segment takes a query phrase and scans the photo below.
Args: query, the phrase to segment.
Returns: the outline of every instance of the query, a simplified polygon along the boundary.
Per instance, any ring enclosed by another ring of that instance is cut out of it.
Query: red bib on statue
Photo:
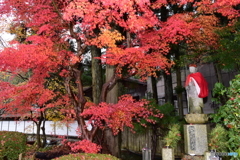
[[[192,73],[187,76],[185,86],[188,86],[191,81],[193,81],[195,86],[196,86],[199,99],[200,98],[204,98],[208,96],[208,84],[207,82],[203,76],[200,72],[195,72],[197,73]]]

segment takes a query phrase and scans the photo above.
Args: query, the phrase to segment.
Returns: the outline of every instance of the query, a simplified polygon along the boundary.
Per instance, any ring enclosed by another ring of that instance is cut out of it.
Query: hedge
[[[121,160],[113,156],[106,154],[101,154],[85,153],[80,153],[76,154],[72,154],[66,155],[55,159],[58,160]]]
[[[18,132],[4,131],[0,131],[0,159],[15,160],[17,160],[20,153],[24,153],[26,150],[26,144],[27,138],[25,134]]]

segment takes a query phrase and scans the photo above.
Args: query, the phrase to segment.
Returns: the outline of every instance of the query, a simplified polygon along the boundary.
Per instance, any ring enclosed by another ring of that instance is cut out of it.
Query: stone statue
[[[190,65],[189,68],[190,74],[186,77],[186,81],[185,86],[187,93],[188,106],[188,110],[189,114],[203,114],[203,106],[204,106],[203,102],[203,98],[208,96],[208,86],[207,82],[204,78],[202,74],[199,72],[197,72],[197,66],[195,65]]]

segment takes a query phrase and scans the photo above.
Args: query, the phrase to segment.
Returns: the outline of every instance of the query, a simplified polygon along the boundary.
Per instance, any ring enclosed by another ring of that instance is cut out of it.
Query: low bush
[[[239,136],[240,132],[240,102],[240,74],[237,74],[234,79],[229,82],[230,86],[228,87],[224,87],[224,85],[220,83],[216,83],[215,86],[213,90],[213,94],[216,98],[215,97],[215,102],[217,102],[221,104],[222,105],[218,108],[216,113],[211,115],[212,121],[215,123],[220,124],[225,127],[226,131],[223,132],[226,132],[227,142],[225,143],[225,147],[228,148],[227,152],[238,152],[238,157],[236,158],[240,159],[240,140]],[[220,101],[224,98],[221,97],[226,97],[228,101],[224,102]]]
[[[18,157],[20,153],[24,153],[26,149],[26,142],[27,138],[25,134],[18,132],[4,131],[0,131],[0,159],[14,160],[18,159]]]
[[[71,149],[72,152],[77,153],[81,152],[88,153],[98,153],[100,151],[101,147],[96,144],[91,142],[92,141],[86,140],[80,140],[82,141],[72,142],[68,142],[67,144]]]
[[[64,156],[61,157],[56,159],[57,160],[87,160],[85,159],[90,160],[119,160],[119,159],[113,156],[105,154],[101,154],[85,153],[80,153],[78,154],[72,154]]]

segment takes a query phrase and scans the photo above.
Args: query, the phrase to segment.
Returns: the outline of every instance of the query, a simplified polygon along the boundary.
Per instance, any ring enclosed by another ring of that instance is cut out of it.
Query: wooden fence
[[[122,147],[123,149],[127,149],[131,151],[141,153],[143,148],[147,145],[149,147],[153,146],[152,145],[152,140],[151,142],[152,136],[152,130],[147,128],[145,132],[140,134],[136,133],[132,133],[130,130],[130,129],[125,128],[123,132],[122,133]],[[176,157],[180,157],[182,152],[183,152],[183,144],[184,143],[180,142],[179,143],[175,150],[174,149],[174,153]],[[156,152],[157,155],[161,155],[162,151],[161,151],[163,146],[164,148],[163,139],[160,137],[157,143],[157,147]]]

